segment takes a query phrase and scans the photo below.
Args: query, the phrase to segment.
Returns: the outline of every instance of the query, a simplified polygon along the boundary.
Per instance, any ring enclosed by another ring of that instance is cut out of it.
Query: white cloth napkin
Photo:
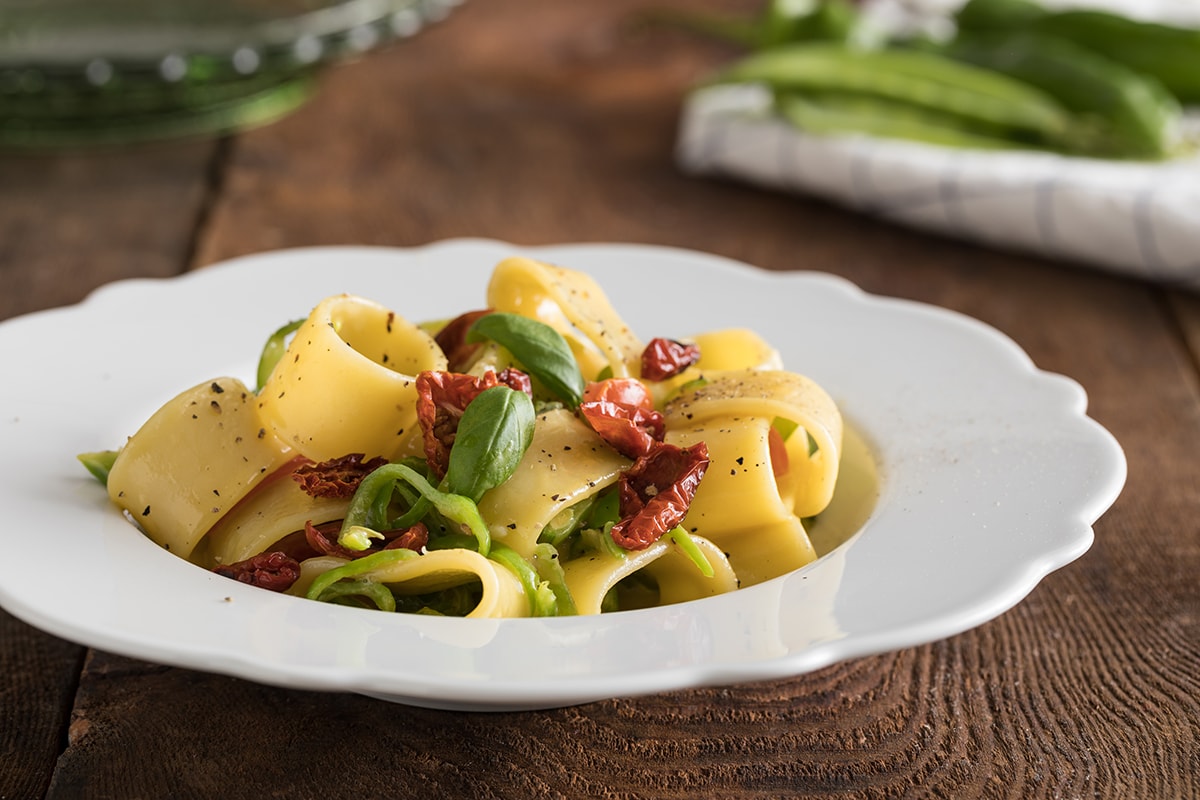
[[[1200,288],[1200,155],[1162,163],[1121,162],[1067,157],[1041,152],[984,152],[859,136],[820,136],[805,134],[770,113],[770,93],[755,86],[721,86],[694,92],[685,103],[678,135],[677,157],[680,167],[690,174],[730,176],[766,187],[821,197],[868,214],[915,227],[996,247],[1019,250],[1191,288]]]

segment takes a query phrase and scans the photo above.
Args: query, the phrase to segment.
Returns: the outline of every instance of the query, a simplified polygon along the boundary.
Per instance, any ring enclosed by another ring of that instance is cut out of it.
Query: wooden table
[[[1015,609],[968,633],[914,649],[855,660],[789,680],[672,693],[545,712],[479,715],[412,709],[357,696],[290,691],[85,649],[0,614],[0,798],[518,797],[1161,798],[1200,798],[1200,307],[1195,297],[1088,269],[985,250],[900,229],[819,202],[681,174],[671,156],[682,92],[731,53],[725,46],[637,23],[638,13],[665,0],[565,3],[560,0],[476,0],[418,37],[334,69],[314,101],[278,124],[229,138],[98,152],[0,157],[0,318],[78,301],[93,287],[127,276],[173,276],[228,257],[281,247],[342,243],[414,245],[457,236],[495,237],[523,245],[583,240],[657,243],[710,251],[776,270],[815,269],[843,275],[870,292],[918,299],[966,312],[1013,336],[1040,367],[1073,377],[1090,393],[1090,413],[1117,436],[1128,454],[1129,478],[1124,494],[1096,526],[1096,543],[1084,558],[1052,575]],[[750,7],[748,0],[713,0],[696,7]],[[3,558],[42,558],[38,547]]]

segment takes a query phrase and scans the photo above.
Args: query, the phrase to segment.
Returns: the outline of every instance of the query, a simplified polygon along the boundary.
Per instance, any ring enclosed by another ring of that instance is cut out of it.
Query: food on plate
[[[814,380],[784,369],[776,349],[749,329],[714,330],[679,340],[662,337],[644,340],[625,323],[596,282],[584,273],[515,256],[494,267],[482,306],[448,320],[415,322],[372,300],[346,294],[325,298],[305,318],[280,328],[265,345],[254,387],[230,375],[206,379],[164,403],[119,450],[80,456],[131,521],[161,547],[214,573],[256,586],[317,600],[391,611],[477,617],[509,617],[590,614],[699,599],[758,583],[806,565],[818,556],[808,529],[833,502],[846,444],[854,445],[835,402]]]

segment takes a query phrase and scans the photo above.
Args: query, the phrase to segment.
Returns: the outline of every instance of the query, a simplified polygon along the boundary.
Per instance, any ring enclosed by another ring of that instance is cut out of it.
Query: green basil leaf
[[[510,477],[532,441],[536,416],[532,402],[525,393],[503,386],[495,386],[480,393],[466,408],[459,422],[447,469],[445,485],[450,492],[478,501],[486,491],[503,483]]]
[[[508,350],[521,366],[550,392],[573,408],[579,405],[585,384],[581,371],[568,344],[561,334],[548,325],[537,320],[512,313],[495,312],[479,317],[468,330],[466,338],[468,342],[491,340]]]

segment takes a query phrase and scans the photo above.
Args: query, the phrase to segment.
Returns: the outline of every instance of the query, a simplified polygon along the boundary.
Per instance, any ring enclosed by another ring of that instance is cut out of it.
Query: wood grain
[[[20,314],[80,301],[90,290],[113,280],[131,277],[162,277],[179,274],[184,268],[192,236],[207,199],[209,166],[215,149],[212,143],[193,143],[142,150],[116,150],[87,154],[72,153],[0,157],[0,302],[0,320]],[[80,674],[83,649],[43,634],[0,610],[0,675],[7,676],[0,684],[0,707],[4,710],[0,733],[0,798],[41,797],[49,783],[51,770],[65,743],[65,727]],[[48,577],[47,591],[58,590]],[[47,369],[66,367],[49,363]]]
[[[845,276],[869,291],[930,302],[976,316],[1014,338],[1040,367],[1066,374],[1087,389],[1091,414],[1123,443],[1130,464],[1127,489],[1096,526],[1096,543],[1084,558],[1044,580],[1015,608],[977,629],[929,645],[851,661],[787,680],[666,693],[543,712],[481,715],[407,708],[357,696],[296,691],[92,652],[79,674],[80,651],[1,617],[0,666],[20,675],[0,685],[0,704],[31,733],[0,737],[0,796],[72,798],[415,797],[688,798],[1109,798],[1151,800],[1200,797],[1200,429],[1200,397],[1194,352],[1200,349],[1192,301],[1134,281],[915,233],[808,199],[680,174],[671,153],[681,93],[730,52],[727,47],[638,23],[653,0],[574,4],[543,0],[493,0],[465,5],[421,37],[334,70],[313,103],[277,125],[239,136],[227,145],[97,163],[52,160],[42,202],[76,210],[61,216],[91,231],[31,250],[0,242],[0,271],[38,287],[4,307],[14,314],[83,290],[61,284],[64,268],[21,276],[19,262],[52,265],[78,255],[71,241],[89,242],[103,257],[80,267],[81,283],[141,270],[157,275],[269,248],[335,243],[413,245],[453,236],[489,236],[521,244],[567,241],[654,242],[715,252],[775,270],[816,269]],[[147,218],[178,192],[184,199],[164,232],[122,222],[131,210]],[[0,234],[44,223],[43,215],[8,210],[0,214]],[[80,680],[65,744],[50,771],[75,678]],[[104,197],[115,181],[125,187],[107,212],[75,196]],[[34,175],[36,167],[0,162],[0,175]],[[674,2],[676,6],[747,8],[751,3]],[[154,165],[155,177],[127,175],[130,163]],[[32,768],[6,765],[32,755]],[[683,292],[667,304],[688,309]]]

